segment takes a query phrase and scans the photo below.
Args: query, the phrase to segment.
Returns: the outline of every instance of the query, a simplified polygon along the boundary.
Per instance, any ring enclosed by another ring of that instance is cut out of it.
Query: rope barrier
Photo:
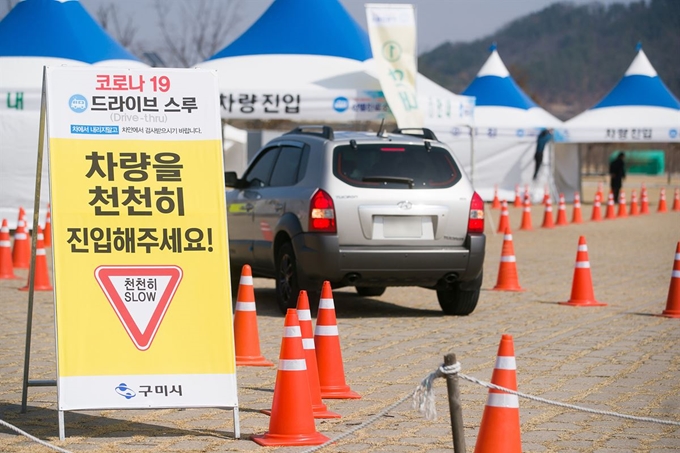
[[[565,408],[601,415],[613,416],[625,419],[638,421],[649,422],[667,425],[680,426],[680,422],[676,421],[659,419],[648,417],[641,417],[618,413],[611,411],[604,411],[584,407],[550,400],[509,389],[460,373],[461,367],[459,361],[453,366],[441,366],[434,372],[424,379],[414,392],[414,407],[424,414],[426,418],[433,415],[436,417],[436,410],[434,407],[434,399],[432,385],[432,381],[437,377],[443,377],[450,374],[457,374],[461,378],[488,388],[498,390],[531,400]]]
[[[72,453],[72,452],[53,445],[38,438],[20,429],[1,419],[0,420],[0,425],[2,425],[44,446],[53,450],[63,453]]]
[[[459,361],[449,366],[443,364],[426,376],[412,393],[408,394],[357,426],[322,444],[304,451],[303,453],[312,453],[341,440],[373,423],[410,398],[412,399],[412,406],[427,419],[431,420],[437,417],[433,384],[436,378],[454,374],[463,379],[490,389],[494,389],[535,401],[570,409],[601,415],[613,416],[629,420],[647,422],[675,426],[680,426],[680,421],[665,420],[648,417],[640,417],[609,411],[603,411],[565,403],[554,401],[520,392],[496,385],[461,373],[462,366]],[[73,453],[69,451],[45,442],[0,419],[0,424],[46,447],[62,453]]]

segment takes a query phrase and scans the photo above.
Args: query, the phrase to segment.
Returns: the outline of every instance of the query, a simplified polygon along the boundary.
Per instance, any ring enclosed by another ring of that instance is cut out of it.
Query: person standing
[[[547,144],[553,137],[552,133],[552,129],[543,129],[540,133],[537,138],[535,154],[534,158],[535,162],[535,168],[533,176],[533,180],[536,180],[539,170],[543,160],[544,150]]]
[[[614,197],[615,203],[619,204],[619,192],[622,186],[623,179],[625,179],[625,164],[624,160],[625,154],[622,152],[620,152],[615,159],[611,162],[609,167],[610,179],[610,187]]]

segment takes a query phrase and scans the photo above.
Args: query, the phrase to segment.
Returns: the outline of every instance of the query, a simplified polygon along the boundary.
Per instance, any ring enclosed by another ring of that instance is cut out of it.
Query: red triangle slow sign
[[[151,344],[182,278],[182,269],[176,266],[99,266],[95,271],[95,277],[132,341],[139,350],[147,350]]]

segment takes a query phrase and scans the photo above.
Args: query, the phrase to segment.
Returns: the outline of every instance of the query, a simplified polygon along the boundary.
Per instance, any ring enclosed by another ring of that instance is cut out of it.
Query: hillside
[[[499,53],[516,82],[540,105],[562,119],[567,119],[594,105],[608,93],[623,75],[636,53],[636,44],[641,41],[645,52],[661,78],[676,97],[680,97],[680,0],[643,0],[626,5],[620,4],[603,5],[599,3],[579,6],[569,3],[554,4],[541,11],[516,20],[489,36],[469,43],[446,43],[419,57],[419,71],[454,92],[460,93],[468,86],[488,56],[488,48],[493,41],[497,43]]]

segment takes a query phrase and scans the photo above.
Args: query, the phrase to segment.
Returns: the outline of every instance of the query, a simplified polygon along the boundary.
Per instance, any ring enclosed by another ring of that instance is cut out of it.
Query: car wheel
[[[466,316],[473,312],[479,300],[483,278],[483,272],[477,278],[469,282],[460,282],[451,289],[437,290],[437,297],[441,308],[445,315],[458,316]]]
[[[375,297],[380,296],[385,293],[386,287],[367,287],[357,286],[356,289],[358,295],[365,297]]]
[[[298,295],[300,290],[298,279],[295,254],[292,246],[290,242],[286,242],[280,248],[277,255],[276,266],[276,288],[277,304],[284,315],[289,308],[296,308]]]

